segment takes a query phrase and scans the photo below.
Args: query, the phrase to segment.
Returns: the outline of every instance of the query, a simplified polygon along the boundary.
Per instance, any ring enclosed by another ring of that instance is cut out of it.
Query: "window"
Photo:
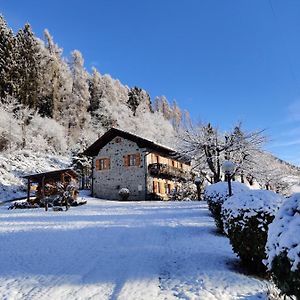
[[[135,166],[136,164],[136,155],[129,155],[129,165],[131,166]]]
[[[180,163],[180,168],[183,169],[183,165],[184,164]]]
[[[110,158],[102,158],[100,159],[96,159],[96,171],[102,170],[106,170],[110,169]]]
[[[124,162],[124,166],[139,166],[141,162],[141,160],[140,153],[135,153],[137,154],[131,154],[125,155],[123,156]]]

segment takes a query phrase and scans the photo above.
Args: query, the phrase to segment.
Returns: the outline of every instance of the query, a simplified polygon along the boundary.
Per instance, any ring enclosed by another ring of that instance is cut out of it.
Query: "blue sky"
[[[35,1],[0,0],[0,11],[14,30],[22,27],[25,22],[29,22],[38,36],[42,37],[44,27],[49,29],[55,40],[63,49],[66,56],[74,49],[78,49],[83,53],[87,69],[94,65],[103,73],[108,73],[130,86],[138,86],[147,90],[153,98],[158,95],[164,95],[170,100],[176,99],[181,108],[189,110],[194,120],[209,121],[225,130],[231,128],[236,121],[241,121],[248,130],[265,129],[270,139],[267,149],[284,159],[300,165],[300,0],[294,0],[163,0],[142,1],[138,0],[107,0],[65,1],[61,0]]]

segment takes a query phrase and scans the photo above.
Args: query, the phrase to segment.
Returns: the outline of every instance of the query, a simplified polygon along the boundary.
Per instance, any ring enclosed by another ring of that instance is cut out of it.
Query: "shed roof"
[[[69,169],[63,169],[46,172],[33,174],[23,176],[23,178],[29,179],[33,181],[38,181],[42,180],[43,177],[48,178],[60,179],[60,176],[64,174],[69,175],[76,178],[77,176],[76,172],[72,169],[68,168]]]
[[[146,148],[150,150],[154,151],[167,156],[186,163],[190,163],[191,161],[190,157],[184,156],[172,149],[149,140],[139,136],[126,131],[121,130],[116,128],[111,128],[96,141],[83,152],[84,155],[91,156],[96,156],[102,148],[114,138],[118,136],[136,142],[140,148]]]

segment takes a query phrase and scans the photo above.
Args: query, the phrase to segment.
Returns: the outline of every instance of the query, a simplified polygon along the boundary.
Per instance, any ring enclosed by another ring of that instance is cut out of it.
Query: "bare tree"
[[[194,168],[199,171],[205,174],[207,180],[213,182],[221,181],[222,174],[221,172],[222,162],[227,159],[231,160],[236,164],[235,174],[244,174],[248,169],[253,167],[255,163],[254,156],[261,151],[262,146],[267,138],[263,135],[263,131],[259,131],[247,132],[243,131],[241,123],[237,124],[232,131],[225,133],[221,132],[218,128],[214,128],[210,123],[204,125],[200,125],[196,127],[191,126],[183,131],[180,136],[181,145],[180,146],[181,152],[193,158],[194,162]]]
[[[256,166],[251,170],[247,173],[252,176],[255,181],[259,184],[261,188],[265,189],[270,190],[284,194],[288,194],[293,183],[287,178],[291,175],[291,169],[285,167],[284,163],[277,160],[274,156],[269,153],[265,152],[261,152],[259,156],[258,154],[255,159],[256,161]]]

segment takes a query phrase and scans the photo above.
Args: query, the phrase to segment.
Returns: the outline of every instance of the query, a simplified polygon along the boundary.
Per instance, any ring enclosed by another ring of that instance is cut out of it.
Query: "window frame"
[[[141,156],[140,152],[136,152],[138,153],[131,154],[127,154],[123,156],[123,165],[126,167],[135,167],[133,166],[139,167],[141,163]]]
[[[110,158],[97,158],[95,163],[95,167],[96,171],[100,171],[109,170],[111,169],[111,162]]]

